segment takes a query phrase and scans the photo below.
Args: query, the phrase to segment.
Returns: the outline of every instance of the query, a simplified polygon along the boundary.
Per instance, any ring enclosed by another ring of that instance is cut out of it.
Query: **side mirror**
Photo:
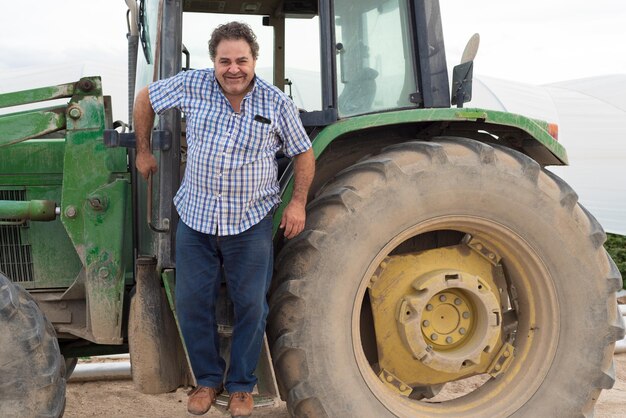
[[[472,95],[473,61],[477,53],[480,40],[480,35],[477,33],[471,37],[466,46],[462,55],[461,63],[453,68],[453,75],[452,88],[451,103],[459,107],[463,107],[463,103],[471,101]]]

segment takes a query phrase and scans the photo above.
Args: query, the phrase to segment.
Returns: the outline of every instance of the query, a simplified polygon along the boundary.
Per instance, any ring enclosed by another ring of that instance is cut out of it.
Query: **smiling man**
[[[245,23],[231,22],[215,29],[209,42],[209,52],[215,69],[191,70],[151,84],[137,94],[134,113],[137,147],[136,168],[145,177],[157,170],[157,163],[148,145],[155,114],[173,108],[179,108],[186,116],[188,152],[185,176],[174,200],[180,218],[176,238],[176,309],[198,387],[189,394],[188,412],[199,415],[206,413],[225,385],[230,395],[229,409],[233,417],[249,416],[253,408],[252,390],[257,380],[253,373],[259,359],[268,311],[266,297],[273,269],[272,216],[280,201],[275,153],[281,148],[286,156],[294,158],[295,176],[293,197],[285,209],[280,224],[286,238],[293,238],[304,229],[307,193],[314,175],[315,162],[310,141],[300,121],[296,106],[283,92],[255,75],[255,67],[259,49],[255,34]],[[220,357],[215,308],[221,282],[222,266],[235,313],[230,363],[225,379],[225,361]]]

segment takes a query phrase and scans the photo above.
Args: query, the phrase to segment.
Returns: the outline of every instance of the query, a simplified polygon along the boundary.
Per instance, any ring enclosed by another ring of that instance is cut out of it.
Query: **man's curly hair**
[[[225,39],[230,40],[236,40],[243,39],[249,44],[253,58],[256,60],[258,56],[259,48],[256,36],[250,27],[250,26],[245,23],[235,21],[220,25],[213,31],[209,43],[209,52],[211,60],[215,62],[217,47],[221,41]]]

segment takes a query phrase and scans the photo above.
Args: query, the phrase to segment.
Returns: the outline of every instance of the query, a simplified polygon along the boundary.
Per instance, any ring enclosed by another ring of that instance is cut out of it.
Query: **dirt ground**
[[[186,412],[187,390],[180,389],[175,392],[159,395],[148,395],[137,392],[133,387],[132,381],[128,380],[121,381],[87,382],[69,383],[67,391],[67,400],[64,418],[94,417],[105,418],[160,418],[193,417],[195,416]],[[281,402],[275,407],[265,407],[256,409],[253,416],[258,417],[289,418],[285,402]],[[220,398],[218,401],[204,417],[210,418],[225,417],[230,417],[225,405],[227,398]]]
[[[93,417],[110,418],[121,417],[145,418],[193,417],[186,410],[187,391],[180,389],[176,392],[159,395],[146,395],[135,391],[130,380],[121,381],[87,382],[69,383],[67,393],[65,418]],[[595,417],[600,418],[617,418],[626,416],[626,353],[615,355],[616,365],[616,375],[617,379],[614,388],[608,391],[603,391],[596,406]],[[258,408],[253,416],[262,417],[289,418],[285,404],[281,403],[275,407]],[[213,407],[205,417],[230,417],[223,406],[218,405]]]

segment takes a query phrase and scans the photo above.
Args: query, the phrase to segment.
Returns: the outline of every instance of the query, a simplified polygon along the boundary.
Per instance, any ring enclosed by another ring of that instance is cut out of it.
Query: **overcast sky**
[[[626,2],[622,0],[527,0],[522,2],[487,0],[440,0],[449,67],[458,62],[466,42],[475,31],[481,34],[481,45],[474,66],[475,74],[535,84],[539,84],[586,77],[626,72]],[[71,71],[65,74],[49,70],[49,80],[40,71],[69,65],[80,66],[89,75],[96,74],[104,75],[105,91],[115,96],[126,87],[106,85],[126,83],[119,78],[126,73],[126,6],[123,0],[26,0],[3,2],[0,15],[0,92],[37,85],[74,81],[75,75]],[[117,77],[106,75],[116,72]],[[115,102],[126,98],[113,98]]]

